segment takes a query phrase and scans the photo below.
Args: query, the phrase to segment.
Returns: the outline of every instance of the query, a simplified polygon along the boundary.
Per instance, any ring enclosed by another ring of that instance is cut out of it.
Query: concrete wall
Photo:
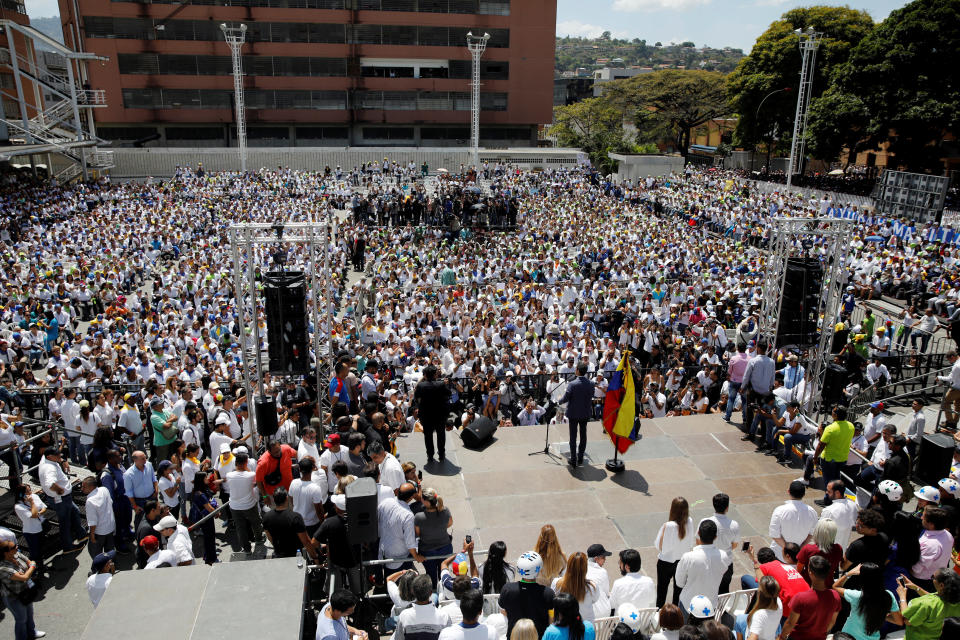
[[[276,147],[272,148],[247,148],[247,166],[249,170],[274,169],[279,166],[303,170],[323,170],[326,165],[334,168],[338,165],[347,170],[366,162],[381,161],[385,158],[406,164],[412,159],[418,167],[426,160],[432,173],[441,167],[457,173],[461,163],[468,166],[471,162],[470,150],[446,148],[352,148],[314,147],[310,148]],[[172,176],[177,166],[196,167],[201,161],[206,171],[238,171],[239,157],[236,148],[122,148],[113,150],[115,166],[111,173],[112,178],[121,180],[151,177],[163,178]],[[577,149],[502,149],[498,150],[480,150],[480,160],[492,163],[500,161],[527,169],[544,168],[573,167],[586,156]]]
[[[660,176],[669,174],[673,172],[682,172],[685,163],[682,156],[631,155],[609,154],[611,158],[618,161],[618,169],[614,176],[614,180],[639,179],[644,179],[648,176]]]

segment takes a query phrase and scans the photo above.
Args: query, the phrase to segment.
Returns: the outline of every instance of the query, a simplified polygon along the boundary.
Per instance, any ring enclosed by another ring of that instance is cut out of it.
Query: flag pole
[[[624,471],[625,467],[623,461],[618,458],[619,450],[619,435],[613,434],[614,456],[612,459],[608,459],[605,463],[605,468],[612,473],[620,473]],[[626,357],[627,368],[631,367],[630,354],[631,356],[631,350],[627,346],[625,359]],[[630,370],[630,374],[632,377],[632,370]]]

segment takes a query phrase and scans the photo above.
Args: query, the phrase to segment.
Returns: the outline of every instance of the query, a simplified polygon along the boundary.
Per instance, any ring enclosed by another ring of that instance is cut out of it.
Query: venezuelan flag
[[[629,364],[629,352],[625,352],[608,385],[604,403],[603,418],[603,426],[620,453],[624,453],[633,443],[637,436],[634,425],[636,412],[634,385],[631,368]]]

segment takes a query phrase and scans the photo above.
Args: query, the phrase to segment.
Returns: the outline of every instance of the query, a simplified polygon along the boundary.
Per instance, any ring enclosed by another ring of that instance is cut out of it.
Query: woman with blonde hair
[[[671,504],[668,521],[661,526],[655,538],[655,546],[658,551],[657,574],[657,608],[662,607],[666,601],[667,591],[670,583],[674,578],[678,562],[683,554],[693,548],[695,535],[693,528],[693,522],[689,515],[689,505],[684,497],[676,497]],[[674,581],[672,604],[679,604],[680,590]]]
[[[754,604],[747,615],[742,614],[738,615],[734,627],[737,640],[774,640],[777,636],[782,614],[782,605],[779,597],[780,591],[780,584],[771,576],[764,575],[759,582],[757,596]]]
[[[830,577],[827,581],[827,588],[831,588],[833,584],[833,577],[837,572],[843,560],[844,553],[842,547],[835,542],[838,529],[837,523],[829,518],[822,518],[817,524],[813,532],[813,540],[801,548],[797,556],[797,569],[806,581],[810,581],[809,573],[807,568],[811,557],[816,556],[821,556],[827,559],[832,567]]]
[[[539,634],[533,621],[528,618],[520,618],[515,624],[512,631],[511,630],[510,640],[539,640]]]
[[[594,606],[599,594],[596,584],[587,578],[587,558],[584,553],[578,551],[571,555],[568,559],[565,571],[562,576],[554,579],[551,586],[556,594],[565,593],[573,597],[578,602],[581,620],[592,622],[595,618]]]
[[[545,586],[550,586],[554,578],[558,577],[563,573],[566,562],[566,558],[560,546],[555,529],[552,525],[547,524],[542,527],[534,549],[542,557],[543,565],[537,577],[537,582]]]

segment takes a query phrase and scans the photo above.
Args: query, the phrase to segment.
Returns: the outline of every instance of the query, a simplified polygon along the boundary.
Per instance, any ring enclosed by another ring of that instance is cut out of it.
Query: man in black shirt
[[[366,460],[363,455],[366,445],[366,439],[364,434],[356,432],[350,432],[347,438],[347,444],[348,454],[343,460],[347,465],[350,474],[359,477],[363,476],[363,470]]]
[[[292,557],[296,555],[297,550],[303,548],[309,553],[311,557],[315,557],[316,553],[310,538],[307,534],[303,518],[293,510],[286,489],[281,486],[274,491],[273,498],[274,508],[265,513],[262,519],[264,530],[274,549],[274,557]]]
[[[144,505],[144,515],[137,527],[136,532],[136,559],[138,568],[142,569],[146,566],[148,559],[148,555],[142,548],[140,544],[145,537],[150,536],[156,536],[154,525],[158,523],[161,518],[169,512],[165,506],[161,506],[156,500],[148,500]]]
[[[505,584],[501,590],[499,597],[499,606],[508,619],[507,637],[509,638],[516,623],[519,619],[527,618],[533,621],[541,638],[550,622],[548,612],[553,606],[554,594],[553,590],[537,583],[536,579],[542,567],[542,558],[536,552],[527,552],[522,555],[517,563],[517,572],[522,580]]]
[[[332,495],[330,500],[336,513],[325,518],[316,531],[311,542],[314,547],[325,551],[331,569],[335,568],[339,569],[342,576],[346,576],[350,590],[359,595],[361,587],[359,557],[359,546],[351,544],[348,539],[345,510],[346,503],[345,495]]]
[[[860,512],[855,526],[862,537],[851,543],[847,548],[842,567],[845,570],[865,562],[871,562],[881,566],[885,566],[889,551],[889,537],[882,532],[885,522],[883,514],[874,509],[867,509]]]
[[[434,455],[434,447],[433,434],[436,433],[436,449],[440,462],[445,461],[445,431],[451,394],[449,388],[444,382],[437,380],[439,370],[433,365],[428,365],[424,370],[424,377],[417,385],[414,392],[414,401],[418,409],[418,414],[423,430],[428,462],[432,462]]]

